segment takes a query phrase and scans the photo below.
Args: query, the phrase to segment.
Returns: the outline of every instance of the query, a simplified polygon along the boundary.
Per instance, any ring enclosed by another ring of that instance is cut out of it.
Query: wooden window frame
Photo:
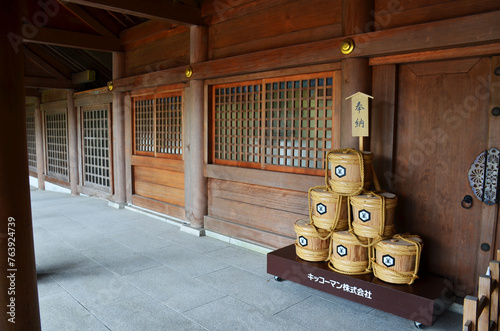
[[[138,95],[132,96],[132,154],[135,155],[179,160],[183,160],[184,156],[183,148],[184,144],[184,94],[183,90],[174,90],[170,91],[166,91],[157,93]],[[180,127],[181,131],[180,136],[180,146],[177,146],[181,153],[166,153],[158,152],[158,142],[157,144],[158,136],[157,127],[158,115],[157,100],[166,97],[181,97],[181,108]],[[152,120],[153,126],[151,135],[153,140],[152,151],[142,151],[137,149],[136,138],[136,101],[140,101],[143,100],[151,100],[153,112]]]
[[[44,111],[43,117],[44,139],[44,156],[46,168],[46,175],[49,177],[64,181],[65,182],[69,182],[69,175],[70,171],[69,166],[69,154],[68,119],[67,108],[62,109],[49,109]],[[66,169],[67,175],[64,175],[50,171],[49,156],[49,150],[48,146],[49,142],[49,131],[47,127],[48,123],[47,116],[52,115],[56,115],[59,114],[65,114],[66,129],[65,131],[66,147],[64,152],[66,153]]]
[[[28,162],[29,170],[33,172],[37,173],[37,166],[36,143],[36,129],[35,114],[27,114],[26,117],[27,142]],[[32,128],[29,126],[32,125]],[[33,153],[34,150],[34,155]]]
[[[110,193],[112,192],[113,182],[113,160],[112,131],[112,115],[111,108],[110,104],[102,104],[96,105],[82,106],[80,112],[80,123],[81,151],[81,158],[80,162],[81,166],[81,182],[84,187],[87,187]],[[98,111],[96,110],[106,110],[108,115],[107,118],[107,125],[108,135],[107,139],[108,143],[108,156],[109,178],[106,179],[109,180],[109,186],[100,185],[95,183],[91,181],[86,181],[86,163],[85,159],[86,155],[85,148],[85,127],[84,112]]]
[[[339,117],[337,113],[340,101],[339,84],[340,71],[333,68],[335,70],[328,70],[319,72],[294,75],[277,75],[273,77],[268,76],[262,79],[234,82],[223,82],[219,84],[215,81],[209,87],[210,108],[209,117],[211,121],[209,124],[209,131],[211,135],[209,139],[209,157],[208,162],[217,165],[233,166],[290,173],[312,175],[324,175],[324,159],[326,152],[322,154],[322,166],[314,168],[295,166],[270,164],[265,161],[266,154],[265,151],[266,141],[269,137],[265,136],[266,126],[266,83],[285,82],[291,80],[306,80],[324,78],[331,78],[332,82],[331,105],[328,107],[324,104],[323,109],[331,108],[331,115],[328,119],[331,123],[331,128],[327,128],[331,131],[331,138],[329,139],[329,148],[323,147],[325,151],[335,148],[339,143],[335,141],[339,136],[336,131],[339,130],[337,123]],[[260,132],[259,145],[259,154],[260,162],[249,162],[221,159],[216,157],[216,89],[221,88],[233,87],[257,84],[261,86],[261,107],[259,108],[261,124],[259,128]],[[315,125],[314,138],[315,144],[313,153],[315,154],[314,161],[318,162],[316,146],[318,139],[317,132],[319,128]],[[301,122],[301,115],[297,118]],[[308,154],[309,148],[305,148]],[[309,162],[309,156],[305,159]],[[318,100],[316,95],[314,100]],[[327,142],[324,138],[322,142]],[[318,108],[316,103],[315,109]],[[302,112],[302,105],[300,109]],[[286,161],[286,154],[284,158]]]

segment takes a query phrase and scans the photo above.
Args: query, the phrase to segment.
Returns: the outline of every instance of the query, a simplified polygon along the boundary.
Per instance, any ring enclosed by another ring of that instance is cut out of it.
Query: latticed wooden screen
[[[27,138],[28,160],[28,164],[31,171],[37,171],[36,147],[35,121],[35,117],[32,115],[27,115],[26,130],[27,128]]]
[[[85,185],[90,186],[94,185],[109,188],[111,183],[110,178],[110,158],[109,135],[109,111],[107,105],[96,109],[87,110],[83,108],[83,136],[83,168],[84,172],[83,176]]]
[[[216,85],[213,89],[213,161],[217,164],[225,164],[289,172],[318,173],[324,168],[324,159],[326,152],[332,149],[333,141],[334,76],[334,72],[318,74],[285,77],[233,84]]]
[[[154,99],[152,98],[150,99],[141,99],[135,101],[135,152],[145,152],[154,153]]]
[[[46,134],[47,168],[47,174],[55,177],[59,177],[68,180],[69,171],[68,166],[67,134],[67,124],[66,113],[56,113],[54,114],[46,114]]]
[[[258,82],[246,82],[246,83],[215,88],[214,106],[215,110],[214,115],[214,147],[215,159],[224,160],[260,163],[261,159],[260,153],[261,117],[262,85]]]
[[[178,155],[182,154],[182,95],[164,95],[156,99],[156,152],[161,153],[174,154]]]
[[[182,122],[183,104],[182,91],[178,91],[139,97],[134,99],[134,139],[135,143],[134,148],[135,154],[142,155],[158,156],[178,159],[182,158]]]

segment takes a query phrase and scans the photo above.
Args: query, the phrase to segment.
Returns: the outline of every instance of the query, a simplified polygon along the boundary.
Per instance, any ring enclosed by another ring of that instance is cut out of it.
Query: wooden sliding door
[[[496,206],[487,206],[474,197],[471,209],[464,209],[461,202],[466,195],[473,196],[468,179],[468,171],[477,156],[489,147],[488,134],[490,117],[490,82],[492,70],[491,58],[470,58],[470,59],[401,65],[399,69],[395,161],[395,171],[391,179],[399,199],[398,212],[398,230],[421,235],[424,241],[424,249],[422,265],[434,273],[450,278],[454,281],[456,293],[461,297],[474,292],[474,285],[479,273],[484,274],[492,251],[481,251],[481,243],[487,243],[493,249],[496,234],[486,228],[496,225],[497,218],[496,213],[489,213],[488,209]]]
[[[133,183],[132,190],[132,200],[133,204],[160,212],[181,219],[185,219],[184,202],[184,172],[183,149],[183,90],[167,92],[133,97],[133,151],[131,159],[131,171]]]

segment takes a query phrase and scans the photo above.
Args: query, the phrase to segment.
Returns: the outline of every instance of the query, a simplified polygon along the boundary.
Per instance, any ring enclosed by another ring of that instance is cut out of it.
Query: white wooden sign
[[[351,98],[352,120],[352,137],[369,137],[369,98],[373,99],[373,97],[369,95],[365,94],[361,92],[358,92],[346,98],[346,100]]]

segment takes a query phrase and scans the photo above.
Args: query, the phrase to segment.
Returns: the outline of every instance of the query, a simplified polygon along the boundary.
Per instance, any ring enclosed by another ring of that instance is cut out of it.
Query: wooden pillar
[[[16,46],[15,38],[22,36],[21,27],[21,6],[26,2],[15,0],[1,0],[0,5],[0,76],[0,237],[0,330],[41,330],[37,286],[37,277],[35,263],[29,182],[26,125],[26,120],[23,52],[22,47]]]
[[[67,90],[68,128],[68,142],[70,174],[69,176],[71,192],[73,196],[79,195],[78,190],[79,177],[78,174],[78,131],[77,110],[74,104],[74,90]]]
[[[190,222],[190,226],[194,228],[202,228],[204,224],[204,217],[207,212],[207,181],[203,174],[204,158],[204,81],[196,79],[196,72],[194,72],[189,86],[186,90],[185,97],[186,104],[184,116],[184,134],[185,142],[184,146],[185,176],[185,207],[186,219]],[[208,28],[203,26],[191,27],[190,34],[190,61],[192,64],[206,61],[208,57],[207,38],[208,40]]]
[[[35,101],[35,125],[36,147],[37,173],[38,181],[38,187],[41,191],[45,189],[44,171],[44,154],[43,131],[43,127],[42,114],[40,106],[41,99],[38,96]]]
[[[371,120],[371,150],[376,157],[373,162],[374,169],[375,169],[382,188],[391,191],[394,189],[391,178],[394,171],[393,158],[395,147],[396,103],[396,79],[397,72],[395,64],[387,64],[373,67],[373,86],[372,90],[374,98],[372,103]]]
[[[113,163],[114,195],[114,201],[117,208],[123,208],[126,202],[126,182],[125,159],[125,130],[124,123],[125,119],[124,112],[124,93],[113,92],[112,118],[113,140]],[[120,52],[113,52],[113,79],[118,79],[123,77],[124,73],[124,53]]]
[[[129,92],[125,93],[124,100],[124,121],[125,129],[124,127],[125,135],[125,161],[126,197],[126,201],[128,204],[132,204],[132,172],[131,159],[133,147],[132,117],[132,100]]]
[[[342,100],[341,131],[341,147],[346,148],[351,147],[358,148],[359,144],[359,138],[352,137],[351,122],[351,113],[350,100],[345,99],[358,91],[371,95],[371,71],[367,58],[347,58],[341,62],[342,77],[341,94]],[[373,25],[373,0],[343,0],[342,24],[343,34],[347,36],[369,32],[369,28]],[[364,138],[364,149],[369,151],[369,139]]]

